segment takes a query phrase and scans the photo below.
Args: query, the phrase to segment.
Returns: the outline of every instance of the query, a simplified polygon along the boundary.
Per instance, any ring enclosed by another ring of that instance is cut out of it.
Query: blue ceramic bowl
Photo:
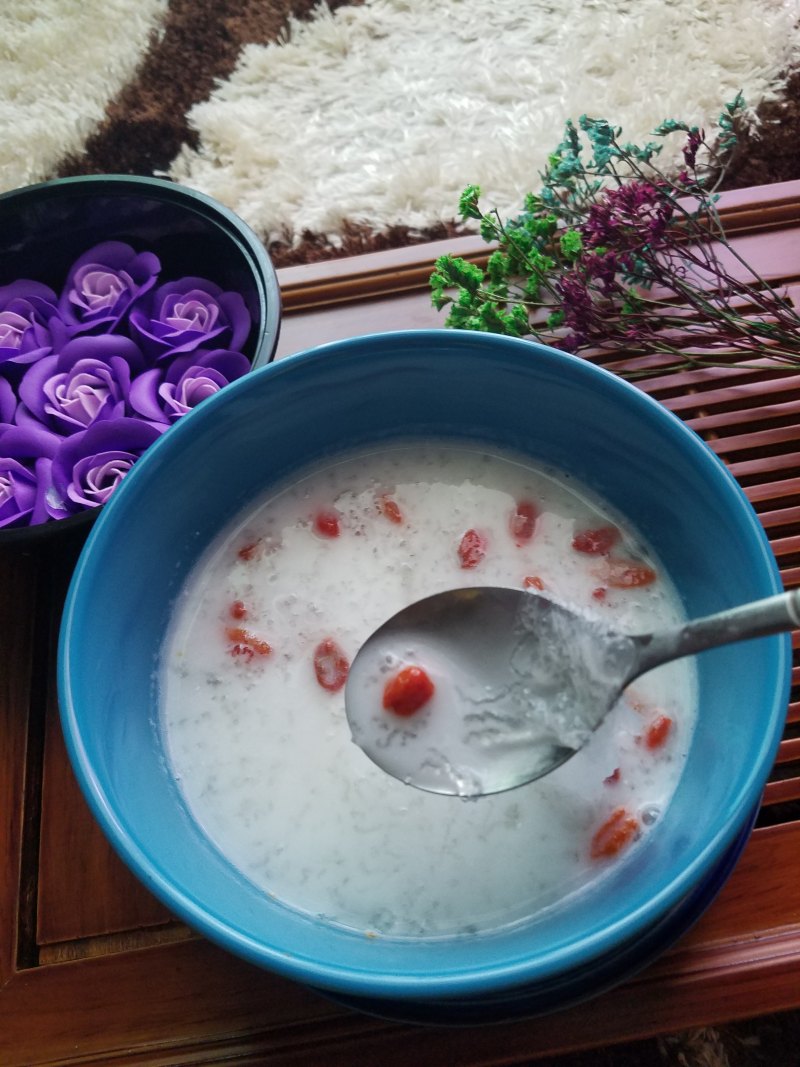
[[[281,317],[280,293],[274,266],[257,236],[238,216],[211,198],[179,184],[155,178],[121,175],[99,175],[52,180],[0,194],[0,288],[24,277],[41,281],[59,293],[75,260],[95,244],[111,240],[127,242],[138,251],[152,251],[160,257],[162,281],[188,276],[203,277],[241,295],[254,323],[243,351],[255,368],[272,361],[278,340]],[[94,509],[65,519],[32,526],[0,528],[0,548],[9,544],[28,545],[86,527],[97,516]]]
[[[703,614],[780,591],[779,575],[762,527],[735,481],[694,433],[636,388],[579,359],[523,341],[452,331],[383,334],[324,346],[257,370],[197,408],[145,454],[104,510],[79,560],[67,602],[61,638],[59,681],[64,730],[78,779],[98,820],[119,852],[147,886],[191,926],[246,959],[332,993],[376,1004],[512,999],[514,990],[553,990],[618,958],[635,963],[637,942],[652,949],[654,933],[691,900],[701,898],[727,862],[756,808],[780,740],[789,689],[790,643],[783,635],[707,652],[699,659],[699,722],[676,798],[653,832],[614,869],[600,891],[565,900],[541,920],[482,936],[424,941],[369,939],[289,909],[266,897],[235,871],[190,818],[166,764],[158,724],[154,677],[172,602],[195,559],[238,509],[293,470],[340,450],[406,435],[467,438],[523,451],[584,481],[643,532],[674,581],[691,616]]]

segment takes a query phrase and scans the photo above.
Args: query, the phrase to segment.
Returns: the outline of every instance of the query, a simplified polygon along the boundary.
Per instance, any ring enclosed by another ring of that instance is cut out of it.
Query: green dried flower
[[[433,304],[439,309],[448,306],[447,326],[528,337],[575,352],[592,349],[628,356],[669,354],[671,367],[741,364],[741,359],[766,358],[794,370],[800,361],[800,315],[748,265],[728,242],[717,208],[719,186],[743,119],[745,103],[741,94],[723,107],[716,144],[709,143],[703,130],[680,120],[667,119],[654,130],[655,140],[639,146],[621,141],[621,130],[602,119],[582,118],[565,123],[564,136],[548,159],[539,192],[526,194],[520,215],[504,220],[496,210],[482,211],[479,186],[468,185],[458,202],[461,218],[477,221],[482,239],[495,246],[484,268],[455,256],[441,256],[430,278]],[[663,138],[683,134],[683,168],[675,175],[664,174],[654,163],[663,146]],[[732,276],[718,252],[725,248],[749,274],[749,281]]]

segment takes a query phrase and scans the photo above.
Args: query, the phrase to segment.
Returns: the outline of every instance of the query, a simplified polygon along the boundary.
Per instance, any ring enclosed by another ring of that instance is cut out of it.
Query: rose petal
[[[144,366],[144,358],[138,346],[128,338],[116,335],[81,336],[67,343],[59,354],[41,359],[27,370],[19,384],[19,395],[25,407],[17,412],[17,422],[28,423],[30,415],[57,432],[67,434],[77,432],[96,420],[121,417],[126,412],[132,374],[138,373]]]
[[[30,525],[38,525],[48,520],[49,515],[46,503],[47,495],[51,490],[52,486],[51,474],[52,460],[41,456],[34,464],[37,486],[37,495],[30,518]]]
[[[160,403],[158,391],[163,379],[162,371],[158,368],[154,368],[143,373],[132,381],[129,396],[129,402],[133,411],[147,419],[166,424],[167,419]]]
[[[120,418],[95,422],[85,430],[63,439],[53,459],[52,478],[55,493],[68,511],[100,506],[136,460],[160,435],[160,430],[141,420],[133,418]]]
[[[22,460],[33,460],[43,457],[52,458],[56,453],[63,439],[34,420],[30,426],[11,425],[0,430],[0,451],[4,456]]]
[[[219,285],[208,280],[192,277],[187,277],[160,285],[132,310],[129,321],[133,334],[151,358],[161,360],[166,356],[189,352],[213,343],[219,347],[225,346],[229,349],[241,349],[251,329],[251,317],[240,294],[224,292]]]
[[[244,347],[251,328],[251,316],[240,293],[236,292],[226,292],[219,297],[220,303],[231,325],[232,334],[228,344],[229,348],[240,351]]]
[[[124,242],[108,241],[96,245],[81,256],[71,267],[58,302],[59,312],[71,335],[100,331],[107,332],[115,329],[134,303],[155,285],[161,265],[157,256],[149,252],[136,253],[132,246]]]
[[[20,279],[15,282],[0,288],[0,365],[24,365],[32,363],[53,350],[57,338],[63,337],[63,327],[58,316],[56,296],[49,287],[30,279]]]
[[[158,368],[146,372],[132,381],[129,397],[131,408],[143,417],[166,424],[186,413],[203,399],[250,371],[250,362],[242,353],[219,349],[208,351],[197,351],[176,356],[170,361],[164,360]]]
[[[17,397],[10,383],[5,379],[0,376],[0,423],[12,423],[18,402]]]
[[[212,368],[196,368],[193,374],[191,370],[184,375],[176,385],[166,382],[159,387],[159,396],[163,399],[166,411],[172,419],[183,415],[228,384],[227,379]]]
[[[192,368],[213,368],[222,374],[228,382],[234,381],[248,373],[251,367],[250,360],[240,352],[224,349],[212,349],[179,355],[170,362],[165,373],[165,381],[177,383],[183,375]]]
[[[0,456],[0,528],[12,526],[27,525],[36,503],[37,489],[35,473],[18,461],[10,457]]]

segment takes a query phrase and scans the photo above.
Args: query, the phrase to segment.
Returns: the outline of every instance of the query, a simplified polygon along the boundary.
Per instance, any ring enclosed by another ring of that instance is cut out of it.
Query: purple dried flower
[[[250,367],[248,359],[241,353],[221,349],[208,352],[200,351],[179,357],[166,367],[162,366],[146,371],[132,382],[129,399],[132,409],[145,418],[159,424],[168,424],[193,408],[199,403],[231,382],[245,375]]]
[[[87,429],[62,440],[53,458],[52,465],[53,494],[48,496],[46,503],[49,516],[59,518],[104,504],[144,451],[159,437],[161,430],[140,419],[134,418],[122,418],[96,422]]]
[[[697,153],[704,139],[704,132],[696,128],[691,128],[682,152],[687,167],[694,168],[696,161]]]
[[[597,283],[602,293],[609,298],[617,288],[616,281],[620,266],[615,251],[596,251],[584,256],[581,261],[581,268],[583,275],[586,279]]]
[[[576,270],[564,274],[557,284],[562,301],[562,308],[564,312],[564,325],[571,331],[570,344],[580,345],[584,343],[591,331],[594,314],[594,304],[585,280]]]
[[[50,288],[36,281],[22,279],[0,288],[0,365],[15,365],[19,367],[32,363],[51,352],[55,344],[60,344],[64,336],[64,328],[58,316],[58,298]]]
[[[119,418],[127,413],[127,400],[132,378],[144,368],[144,359],[137,345],[126,337],[114,335],[80,336],[67,343],[59,354],[46,356],[30,367],[19,384],[20,407],[15,418],[19,425],[28,425],[34,420],[61,434],[73,434],[98,421]]]
[[[216,284],[200,278],[187,277],[161,286],[149,295],[131,311],[130,325],[144,352],[152,359],[189,352],[199,348],[223,348],[241,350],[250,331],[251,317],[239,292],[225,292]]]
[[[158,257],[150,252],[137,253],[130,245],[119,241],[108,241],[97,245],[82,255],[73,265],[69,272],[59,302],[60,313],[71,335],[97,331],[109,332],[115,328],[134,302],[153,287],[161,267]]]
[[[612,245],[618,254],[647,245],[655,247],[660,243],[674,214],[673,205],[660,187],[647,181],[632,180],[620,186],[604,190],[599,199],[589,207],[585,223],[579,228],[585,247],[590,249]]]

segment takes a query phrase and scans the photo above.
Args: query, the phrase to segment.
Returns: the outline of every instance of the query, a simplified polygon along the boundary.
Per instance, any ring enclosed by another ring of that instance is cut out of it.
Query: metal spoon
[[[347,715],[353,739],[375,763],[400,780],[427,791],[469,797],[506,791],[549,774],[583,747],[632,681],[661,664],[717,646],[800,627],[800,588],[654,633],[629,635],[606,629],[603,625],[530,591],[498,587],[474,587],[441,592],[406,607],[377,629],[361,647],[350,668],[345,694]],[[435,695],[415,713],[402,717],[382,707],[385,681],[407,664],[422,666],[435,681]]]

